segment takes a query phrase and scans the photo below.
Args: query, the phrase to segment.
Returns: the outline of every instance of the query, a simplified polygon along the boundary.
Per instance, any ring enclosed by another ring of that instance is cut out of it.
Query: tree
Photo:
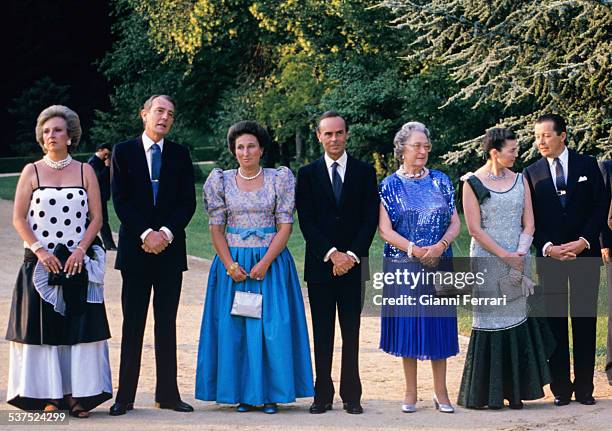
[[[70,86],[56,84],[48,76],[36,81],[13,100],[11,105],[8,109],[9,113],[13,115],[16,121],[16,139],[11,145],[11,149],[18,155],[22,156],[36,154],[40,154],[41,150],[36,140],[34,131],[38,115],[45,108],[51,105],[61,104],[68,105]]]
[[[406,59],[443,65],[450,68],[454,80],[460,85],[458,91],[448,99],[446,103],[474,98],[474,108],[485,102],[496,102],[505,107],[505,117],[498,123],[518,129],[522,141],[530,141],[531,131],[530,127],[535,117],[544,112],[557,112],[567,117],[571,126],[571,140],[579,150],[607,157],[612,156],[611,129],[612,84],[610,80],[612,10],[608,1],[564,0],[550,0],[541,2],[506,0],[477,1],[469,0],[436,0],[430,1],[386,0],[381,3],[396,14],[395,24],[419,35]],[[476,150],[478,143],[475,139],[458,145],[457,150],[447,156],[448,161],[457,163]],[[514,116],[508,111],[522,105],[530,108]],[[523,154],[527,158],[533,156],[535,152],[532,148]]]

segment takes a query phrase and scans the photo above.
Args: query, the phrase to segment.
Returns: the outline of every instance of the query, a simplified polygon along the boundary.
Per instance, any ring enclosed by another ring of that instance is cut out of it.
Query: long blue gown
[[[301,288],[294,261],[286,247],[273,262],[262,281],[248,279],[241,283],[235,283],[227,274],[223,263],[215,256],[210,270],[200,336],[196,376],[196,399],[232,404],[239,403],[258,405],[266,403],[290,403],[301,397],[309,397],[314,395],[309,343]],[[289,169],[283,167],[278,169],[264,169],[264,186],[257,191],[247,192],[239,190],[236,183],[236,170],[213,169],[204,186],[204,198],[210,224],[227,225],[226,237],[233,260],[248,272],[265,254],[276,231],[276,224],[293,223],[294,195],[294,177]],[[234,294],[237,290],[263,293],[262,319],[230,315]]]

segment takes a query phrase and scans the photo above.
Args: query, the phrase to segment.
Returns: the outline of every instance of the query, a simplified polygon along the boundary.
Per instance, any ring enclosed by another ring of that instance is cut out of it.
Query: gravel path
[[[268,415],[258,412],[239,414],[231,407],[194,400],[194,381],[198,340],[205,286],[210,262],[199,258],[189,258],[190,270],[185,275],[177,325],[178,337],[179,386],[183,399],[195,407],[195,413],[183,414],[154,408],[154,357],[152,312],[150,310],[144,344],[143,359],[135,410],[122,417],[110,417],[107,413],[112,402],[108,401],[93,412],[89,420],[71,419],[70,424],[52,429],[141,430],[168,430],[201,429],[228,430],[242,429],[317,430],[323,428],[333,430],[356,429],[493,430],[572,430],[577,429],[612,430],[612,391],[603,372],[597,371],[595,396],[599,402],[594,406],[584,406],[574,403],[562,408],[554,408],[549,390],[546,399],[525,403],[525,409],[518,411],[475,411],[458,408],[453,415],[437,413],[430,402],[432,391],[430,364],[423,363],[420,367],[418,412],[413,414],[403,414],[399,408],[403,394],[403,378],[400,360],[378,350],[379,318],[362,318],[360,361],[363,384],[364,415],[348,415],[342,411],[342,405],[337,396],[333,411],[320,415],[311,415],[307,412],[311,399],[303,399],[291,405],[282,406],[278,415]],[[13,285],[23,254],[21,242],[11,225],[12,202],[0,200],[0,326],[3,335],[7,324]],[[114,253],[110,252],[106,278],[106,305],[113,337],[109,342],[114,388],[116,392],[120,349],[120,331],[122,319],[120,304],[120,273],[112,269]],[[448,385],[452,400],[456,399],[468,340],[462,336],[460,342],[461,354],[449,360]],[[2,337],[0,346],[0,411],[13,410],[5,403],[8,369],[8,343]],[[339,362],[334,360],[335,377],[339,375]],[[35,427],[14,426],[17,431]],[[0,423],[2,429],[11,429]],[[341,351],[336,347],[337,357]]]

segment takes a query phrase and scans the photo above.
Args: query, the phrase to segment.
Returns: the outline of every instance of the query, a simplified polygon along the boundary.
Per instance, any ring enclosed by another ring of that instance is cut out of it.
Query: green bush
[[[201,161],[213,161],[217,159],[218,155],[218,148],[211,146],[205,146],[203,147],[197,147],[191,149],[191,157],[194,162]]]

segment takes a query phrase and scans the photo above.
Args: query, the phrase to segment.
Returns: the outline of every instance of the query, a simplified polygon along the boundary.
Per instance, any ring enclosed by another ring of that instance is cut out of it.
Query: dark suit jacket
[[[599,163],[599,166],[603,176],[607,201],[609,207],[612,215],[612,207],[610,207],[610,203],[612,196],[612,160],[607,160]],[[612,248],[612,229],[608,226],[604,225],[600,239],[600,244],[601,248]]]
[[[97,177],[99,185],[102,203],[109,200],[111,195],[110,190],[110,167],[105,165],[104,161],[103,161],[98,157],[94,154],[88,161],[88,164],[92,166]]]
[[[305,281],[313,283],[326,283],[340,279],[354,281],[369,279],[368,258],[369,249],[378,223],[379,200],[375,170],[369,165],[350,156],[349,155],[339,207],[334,199],[332,187],[325,161],[323,157],[308,165],[301,168],[298,173],[296,201],[300,227],[306,242],[305,271]],[[348,249],[360,257],[361,265],[355,265],[345,276],[335,278],[332,273],[333,265],[331,261],[323,262],[324,255],[333,247],[345,253]]]
[[[121,222],[118,250],[115,269],[140,271],[156,267],[171,271],[183,271],[187,269],[185,237],[185,229],[194,213],[196,206],[193,167],[187,148],[165,139],[162,153],[162,161],[156,207],[153,203],[153,193],[142,139],[138,138],[115,145],[113,150],[111,176],[111,185],[114,208]],[[141,247],[142,242],[140,235],[149,228],[156,230],[163,226],[170,229],[174,236],[173,242],[159,255],[145,253]]]
[[[587,257],[593,257],[600,256],[599,239],[607,211],[603,180],[596,161],[593,157],[578,154],[574,150],[569,150],[568,162],[567,195],[565,208],[561,205],[555,189],[548,162],[546,158],[542,158],[524,169],[524,175],[529,185],[535,218],[535,226],[534,245],[537,250],[537,256],[542,256],[542,247],[549,241],[556,245],[567,242],[576,240],[581,236],[588,240],[591,245],[591,249],[585,249],[580,256]]]

